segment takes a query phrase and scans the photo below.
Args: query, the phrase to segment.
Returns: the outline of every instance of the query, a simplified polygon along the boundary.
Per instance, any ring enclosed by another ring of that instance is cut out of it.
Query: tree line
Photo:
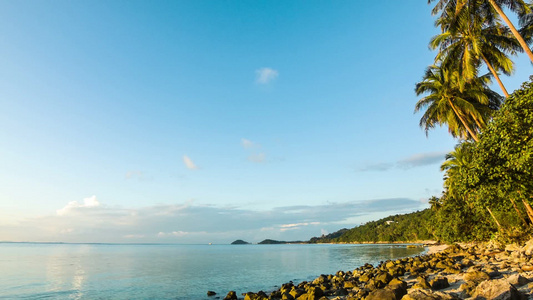
[[[415,104],[415,112],[423,112],[419,125],[427,132],[437,126],[447,126],[449,133],[459,141],[454,150],[447,155],[441,169],[444,173],[444,194],[429,200],[438,239],[450,242],[480,240],[498,238],[509,241],[530,237],[533,220],[533,209],[530,203],[532,197],[533,177],[533,85],[530,81],[523,84],[521,88],[510,95],[500,78],[501,74],[511,76],[514,70],[512,58],[521,52],[526,53],[533,64],[533,55],[528,45],[532,43],[533,23],[533,4],[518,0],[429,0],[428,3],[436,2],[432,12],[437,18],[434,24],[442,31],[430,40],[429,47],[437,51],[433,64],[427,68],[421,82],[416,84],[415,91],[418,96],[424,96]],[[516,15],[519,22],[518,30],[505,13],[504,9]],[[489,88],[492,80],[496,81],[503,96]],[[482,73],[483,67],[487,68],[487,73]]]

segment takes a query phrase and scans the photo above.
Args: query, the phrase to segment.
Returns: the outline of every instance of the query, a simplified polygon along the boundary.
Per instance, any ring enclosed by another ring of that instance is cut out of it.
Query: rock
[[[432,289],[434,290],[438,290],[446,288],[450,286],[447,278],[445,277],[439,277],[432,279],[429,283]]]
[[[283,293],[282,294],[281,299],[284,300],[294,300],[294,298],[289,292],[285,292]]]
[[[246,293],[244,299],[245,300],[268,300],[268,296],[262,291],[261,291],[256,294],[251,292]]]
[[[208,291],[207,294],[207,296],[212,296],[216,295],[216,292],[212,291]]]
[[[428,282],[425,277],[420,276],[416,278],[417,282],[413,286],[414,289],[429,289],[431,288]]]
[[[525,254],[530,256],[533,255],[533,239],[532,239],[527,242],[526,243],[524,247],[522,247],[521,251]]]
[[[346,289],[351,289],[357,286],[356,285],[354,282],[349,281],[345,281],[343,287]]]
[[[308,288],[307,293],[308,297],[306,298],[309,300],[319,300],[323,295],[324,297],[324,292],[318,287],[314,287],[312,286]]]
[[[296,299],[300,296],[304,294],[305,294],[305,290],[295,287],[292,287],[291,291],[289,293],[292,297]]]
[[[374,278],[375,280],[383,282],[385,284],[389,283],[393,278],[389,273],[380,273]]]
[[[278,299],[282,298],[282,293],[278,290],[279,291],[274,291],[270,293],[269,299],[274,299],[272,298]]]
[[[369,300],[397,300],[402,298],[397,298],[396,294],[391,290],[389,289],[379,289],[374,291],[373,291],[364,299]]]
[[[463,279],[466,281],[470,281],[479,282],[490,279],[490,275],[485,272],[481,271],[471,271],[469,272],[468,272],[463,275]]]
[[[525,272],[533,271],[533,265],[522,265],[520,269]]]
[[[504,279],[499,279],[497,280],[489,280],[481,282],[476,288],[473,297],[478,298],[489,300],[520,300],[520,295],[516,288]]]
[[[430,290],[424,289],[415,289],[417,290],[412,290],[401,298],[403,300],[454,300],[459,298],[452,295],[441,292],[434,292]]]
[[[407,289],[407,284],[406,282],[401,280],[397,278],[392,279],[389,283],[389,286],[396,286],[398,285],[404,288],[405,289]]]
[[[522,286],[530,282],[528,279],[518,274],[514,274],[507,278],[507,282],[508,282],[514,286],[518,286],[516,287]]]
[[[237,296],[235,291],[230,291],[226,296],[224,299],[225,300],[238,300]]]
[[[463,292],[469,296],[474,292],[476,285],[476,283],[472,281],[468,282],[466,282],[460,285],[459,290]]]
[[[368,273],[366,273],[361,276],[360,276],[358,280],[361,282],[367,282],[372,278],[372,274],[367,272]]]

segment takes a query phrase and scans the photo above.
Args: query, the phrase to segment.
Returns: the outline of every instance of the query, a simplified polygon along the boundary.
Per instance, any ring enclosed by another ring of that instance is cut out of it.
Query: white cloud
[[[322,223],[318,222],[304,222],[300,223],[284,224],[280,226],[281,229],[279,230],[284,231],[298,229],[301,227],[305,226],[314,225],[319,225]]]
[[[186,167],[191,170],[197,170],[198,168],[194,162],[186,155],[183,156],[183,161]]]
[[[277,78],[279,74],[278,71],[267,67],[256,70],[256,83],[261,84],[267,84]]]
[[[171,236],[178,237],[182,237],[189,234],[189,232],[179,231],[173,231],[171,232],[160,232],[156,235],[159,237],[166,237]]]
[[[141,171],[137,170],[131,170],[133,171],[128,171],[125,176],[127,178],[125,179],[140,178],[138,179],[142,178],[143,174]]]
[[[83,203],[80,203],[76,201],[72,201],[70,202],[64,207],[56,211],[57,215],[61,215],[59,216],[65,215],[77,209],[92,208],[100,206],[100,204],[95,195],[92,196],[87,198],[83,198]]]
[[[253,154],[248,157],[248,160],[252,162],[259,163],[264,163],[266,158],[264,153],[256,153],[258,154]]]
[[[74,201],[59,210],[57,214],[19,219],[16,223],[0,226],[0,240],[25,241],[100,242],[143,242],[216,243],[227,243],[240,238],[254,243],[268,238],[280,240],[305,240],[322,234],[322,230],[333,232],[343,227],[352,227],[360,223],[362,218],[387,216],[392,212],[397,213],[408,212],[427,207],[427,205],[415,200],[403,198],[333,203],[312,206],[308,205],[281,207],[260,211],[234,207],[220,207],[213,205],[197,205],[190,201],[186,202],[135,208],[123,208],[101,204],[95,197],[88,197],[82,203]]]
[[[249,140],[244,138],[241,139],[241,146],[242,144],[243,148],[248,149],[252,148],[257,145],[256,144]]]

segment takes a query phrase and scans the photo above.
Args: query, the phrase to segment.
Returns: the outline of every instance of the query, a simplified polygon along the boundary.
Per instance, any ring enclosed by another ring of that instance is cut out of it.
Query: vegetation
[[[513,71],[513,63],[511,57],[523,51],[533,60],[533,55],[527,43],[533,42],[533,5],[520,0],[428,0],[436,3],[432,13],[439,16],[435,23],[442,31],[430,41],[430,48],[438,51],[433,64],[427,68],[422,80],[416,84],[415,93],[423,97],[415,104],[415,112],[423,112],[419,125],[427,132],[437,126],[447,126],[451,135],[459,140],[454,150],[447,155],[441,169],[444,173],[444,191],[441,196],[429,199],[430,209],[409,214],[392,216],[351,229],[313,239],[309,242],[405,242],[429,239],[447,242],[482,241],[497,238],[504,242],[530,238],[533,232],[533,210],[531,203],[533,196],[533,76],[510,96],[500,79],[500,73],[511,75]],[[517,14],[522,27],[518,31],[504,13],[502,7]],[[506,98],[504,98],[490,88],[491,79],[495,79]],[[485,65],[490,72],[482,74],[480,68]]]
[[[450,153],[442,167],[445,172],[445,192],[439,202],[438,215],[448,219],[452,218],[468,224],[459,239],[482,240],[489,238],[489,232],[496,233],[505,239],[521,238],[528,235],[533,219],[533,210],[530,205],[531,196],[533,191],[533,83],[529,81],[511,95],[482,133],[480,140],[476,143],[466,141],[458,145],[454,152]],[[453,234],[444,239],[451,241],[458,238]],[[462,216],[461,211],[467,213]]]
[[[370,242],[407,242],[424,240],[437,239],[433,234],[432,216],[433,212],[429,209],[408,214],[390,216],[376,221],[372,221],[360,226],[353,228],[349,230],[343,229],[342,230],[320,238],[311,238],[310,243],[350,242],[357,242],[361,243]]]
[[[486,240],[496,237],[506,241],[529,237],[533,220],[533,210],[530,205],[533,185],[533,83],[527,82],[510,96],[499,77],[499,71],[510,76],[513,70],[513,64],[510,57],[524,50],[533,62],[533,55],[526,42],[531,42],[533,34],[533,20],[532,5],[520,0],[456,0],[437,0],[432,14],[440,14],[435,24],[443,31],[431,40],[430,48],[438,50],[434,65],[427,69],[422,81],[416,85],[416,95],[426,95],[415,105],[415,112],[425,110],[420,123],[426,132],[438,125],[448,127],[450,133],[458,139],[458,145],[447,157],[440,169],[445,172],[444,191],[440,198],[435,197],[430,200],[435,238],[448,242]],[[502,7],[518,14],[522,28],[517,30],[504,13]],[[507,99],[499,109],[503,98],[489,88],[490,77],[495,78]],[[486,65],[491,73],[479,75],[481,65]]]

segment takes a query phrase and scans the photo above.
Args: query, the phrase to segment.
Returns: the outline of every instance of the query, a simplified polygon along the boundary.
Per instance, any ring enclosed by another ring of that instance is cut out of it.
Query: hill
[[[310,239],[309,243],[339,243],[394,242],[413,242],[423,240],[437,239],[433,234],[433,226],[432,221],[433,212],[428,209],[407,214],[390,216],[376,221],[372,221],[360,226],[350,229],[343,229],[328,235],[320,237],[315,237]]]

